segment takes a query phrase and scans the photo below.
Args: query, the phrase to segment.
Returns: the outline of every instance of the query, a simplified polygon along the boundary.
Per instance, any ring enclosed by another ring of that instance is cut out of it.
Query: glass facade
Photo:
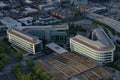
[[[31,35],[39,37],[40,40],[45,40],[45,31],[43,30],[28,30],[27,33],[31,34]]]
[[[51,30],[50,33],[51,41],[56,42],[65,42],[67,38],[67,34],[66,31],[58,30]]]
[[[66,42],[67,38],[67,34],[66,30],[49,30],[49,35],[45,35],[48,34],[44,31],[46,30],[28,30],[27,33],[31,34],[31,35],[39,37],[40,40],[47,40],[45,38],[47,37],[45,36],[50,36],[50,40],[48,41],[53,42],[59,43],[63,42],[61,43],[65,42]]]
[[[42,43],[35,45],[35,52],[39,52],[39,51],[43,50]]]

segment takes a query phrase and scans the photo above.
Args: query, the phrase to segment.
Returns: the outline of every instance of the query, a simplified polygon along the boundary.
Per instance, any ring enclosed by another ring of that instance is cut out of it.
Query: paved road
[[[6,36],[0,36],[0,40],[3,40],[5,37]]]
[[[120,71],[117,70],[113,68],[109,67],[105,67],[105,69],[111,72],[112,74],[113,72],[113,76],[114,80],[120,80]]]

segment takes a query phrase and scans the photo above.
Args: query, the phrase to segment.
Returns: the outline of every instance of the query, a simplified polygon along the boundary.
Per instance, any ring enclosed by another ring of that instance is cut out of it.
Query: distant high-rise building
[[[115,45],[113,43],[104,31],[104,30],[100,28],[101,29],[97,29],[93,30],[92,35],[92,39],[89,39],[83,36],[79,35],[76,36],[72,38],[70,38],[70,45],[71,51],[75,52],[76,53],[80,54],[89,58],[93,60],[98,63],[103,64],[111,62],[113,62],[114,57]]]

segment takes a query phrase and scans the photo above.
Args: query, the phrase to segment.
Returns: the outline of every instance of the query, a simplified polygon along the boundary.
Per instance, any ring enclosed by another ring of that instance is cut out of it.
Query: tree
[[[12,73],[16,76],[17,79],[18,77],[18,80],[26,80],[24,79],[24,75],[22,69],[22,68],[19,64],[15,64],[12,69]]]
[[[113,65],[116,69],[120,70],[120,59],[116,61],[113,63]]]
[[[32,74],[32,80],[40,80],[38,76],[34,74]]]
[[[0,71],[2,71],[2,70],[4,66],[4,65],[0,60]]]
[[[55,80],[55,78],[51,78],[50,80]]]
[[[20,80],[33,80],[32,77],[31,73],[26,74],[22,73]]]
[[[109,78],[111,79],[107,79],[110,80],[115,80],[113,78]]]
[[[44,71],[41,75],[42,79],[45,80],[50,80],[52,78],[45,72]]]
[[[19,64],[15,64],[12,69],[13,74],[14,73],[21,72],[22,70],[21,66]]]
[[[9,61],[9,57],[4,53],[1,53],[0,56],[0,72],[4,67]]]
[[[33,66],[33,62],[31,60],[27,60],[26,64],[27,64],[28,67],[32,68]]]
[[[2,53],[6,50],[4,48],[0,47],[0,53]],[[0,46],[1,46],[1,45],[0,44]]]
[[[36,66],[35,65],[32,69],[34,73],[40,76],[43,72],[43,71],[40,67]]]
[[[6,55],[2,60],[2,63],[3,61],[5,65],[6,64],[9,62],[10,58]]]
[[[0,55],[0,59],[3,63],[4,61],[4,64],[7,64],[8,63],[10,59],[5,53],[1,53]]]
[[[20,51],[15,54],[17,61],[19,61],[23,59],[23,55]]]
[[[76,17],[80,15],[80,12],[79,11],[75,11],[74,14],[75,18]]]

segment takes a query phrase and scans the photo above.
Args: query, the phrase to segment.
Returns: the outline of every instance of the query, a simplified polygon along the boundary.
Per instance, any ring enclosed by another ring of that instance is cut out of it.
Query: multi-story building
[[[45,41],[46,40],[48,42],[62,43],[66,43],[67,39],[67,31],[69,28],[67,24],[63,24],[61,25],[56,25],[42,26],[24,26],[26,27],[22,26],[24,27],[19,27],[21,30],[25,32],[34,36],[36,36],[40,38],[38,39]]]
[[[4,17],[0,19],[0,22],[4,24],[5,25],[7,26],[5,27],[11,28],[18,27],[22,26],[22,24],[14,19],[10,17]]]
[[[15,29],[8,29],[7,32],[8,38],[10,43],[17,47],[18,48],[22,49],[23,51],[27,51],[25,52],[36,54],[34,53],[38,52],[42,50],[42,41],[40,40],[36,37],[34,37],[23,32],[19,30]]]
[[[51,9],[50,14],[61,19],[73,18],[72,17],[74,16],[73,12],[69,9],[64,9],[60,8],[58,9],[52,10]]]
[[[88,0],[71,0],[71,3],[75,5],[84,5],[88,3]]]
[[[71,38],[70,39],[70,45],[71,51],[75,52],[76,53],[80,54],[89,58],[95,61],[96,62],[101,63],[99,64],[103,64],[111,62],[114,60],[114,54],[115,46],[108,36],[107,35],[103,29],[99,28],[98,29],[94,29],[92,33],[92,39],[89,39],[81,35],[76,35],[75,37]]]

